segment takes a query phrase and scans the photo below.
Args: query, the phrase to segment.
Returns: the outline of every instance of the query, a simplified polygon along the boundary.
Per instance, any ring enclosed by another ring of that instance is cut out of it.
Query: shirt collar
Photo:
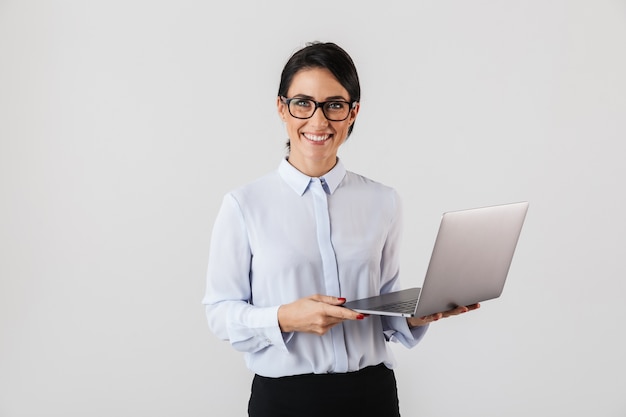
[[[287,158],[283,158],[279,166],[278,171],[279,174],[288,185],[299,195],[303,195],[307,188],[312,178],[299,171],[288,162]],[[327,184],[331,195],[334,192],[341,182],[346,174],[346,170],[341,160],[338,158],[336,164],[329,172],[322,176]]]

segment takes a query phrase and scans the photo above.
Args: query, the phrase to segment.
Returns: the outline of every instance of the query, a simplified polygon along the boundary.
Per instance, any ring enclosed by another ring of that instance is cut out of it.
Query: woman
[[[386,342],[399,342],[409,348],[415,346],[423,336],[430,322],[479,307],[463,307],[421,318],[366,316],[340,306],[347,300],[400,289],[398,247],[401,230],[401,205],[396,190],[346,170],[337,156],[338,149],[351,133],[360,108],[360,86],[356,69],[350,56],[334,43],[310,43],[291,57],[283,69],[276,104],[289,136],[287,157],[282,159],[277,170],[227,194],[214,224],[210,251],[206,294],[204,302],[211,331],[244,353],[247,366],[255,373],[249,405],[249,416],[399,416],[393,358]]]

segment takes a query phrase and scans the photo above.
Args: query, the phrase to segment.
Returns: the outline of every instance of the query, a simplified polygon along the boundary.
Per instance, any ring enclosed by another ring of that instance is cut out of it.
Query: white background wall
[[[626,214],[624,145],[626,133],[626,2],[617,0],[439,1],[336,2],[178,1],[22,1],[0,0],[0,417],[47,416],[245,416],[251,376],[240,354],[208,332],[201,303],[212,223],[224,192],[277,167],[286,135],[274,109],[280,72],[289,55],[310,40],[336,41],[354,57],[363,87],[362,109],[353,135],[340,152],[348,168],[397,188],[404,199],[407,217],[403,261],[404,282],[423,278],[441,211],[523,200],[531,204],[504,293],[477,312],[434,324],[421,345],[410,351],[395,345],[401,406],[404,416],[626,416],[626,339],[624,335],[626,279]]]

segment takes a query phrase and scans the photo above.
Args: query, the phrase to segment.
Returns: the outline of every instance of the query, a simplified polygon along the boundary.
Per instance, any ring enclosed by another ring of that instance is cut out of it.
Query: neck
[[[336,156],[330,159],[317,161],[310,161],[306,160],[302,161],[289,155],[287,159],[289,163],[297,169],[297,170],[310,177],[320,177],[324,175],[330,171],[337,163],[338,159]]]

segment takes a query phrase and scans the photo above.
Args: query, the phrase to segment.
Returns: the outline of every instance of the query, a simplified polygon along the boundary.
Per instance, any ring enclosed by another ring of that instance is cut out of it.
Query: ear
[[[354,108],[352,109],[351,110],[350,115],[348,120],[350,125],[353,124],[356,119],[357,116],[360,109],[360,102],[357,102]]]
[[[285,104],[281,99],[279,95],[277,98],[277,111],[279,116],[283,122],[286,122],[286,117],[287,119],[288,112],[287,108]]]

